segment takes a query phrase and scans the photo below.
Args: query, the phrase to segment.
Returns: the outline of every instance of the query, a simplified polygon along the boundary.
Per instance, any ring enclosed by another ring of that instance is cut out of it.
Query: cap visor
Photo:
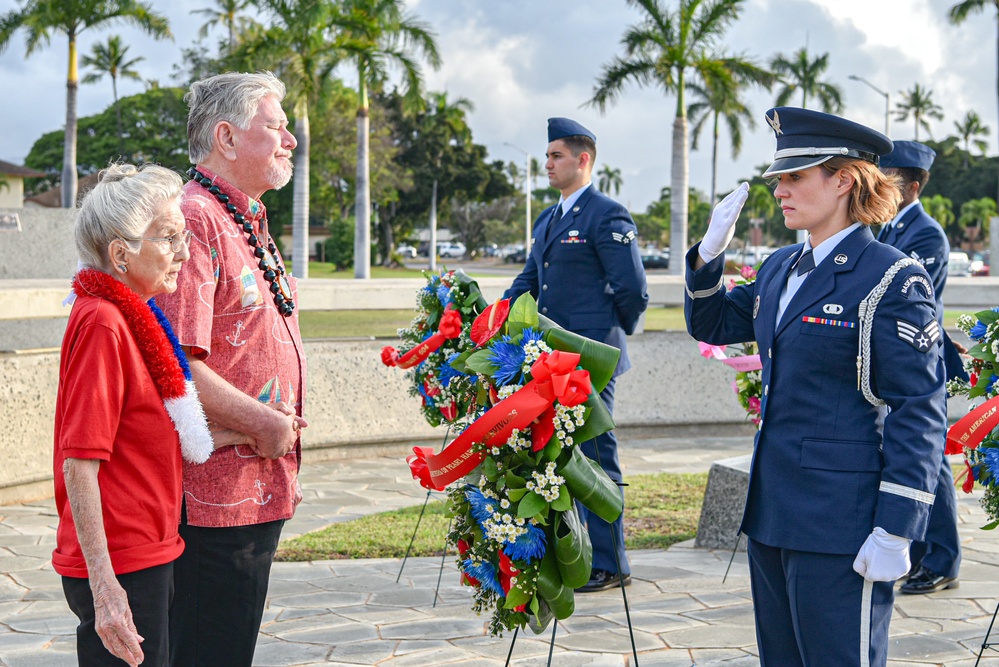
[[[832,155],[825,155],[821,156],[799,156],[777,159],[764,173],[761,177],[768,178],[777,175],[790,172],[803,170],[823,163],[835,156]]]

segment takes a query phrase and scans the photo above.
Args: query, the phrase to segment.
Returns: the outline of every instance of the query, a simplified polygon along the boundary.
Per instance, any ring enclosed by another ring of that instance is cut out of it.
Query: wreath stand
[[[996,618],[999,613],[999,603],[997,603],[997,607],[993,614],[992,618],[980,649],[975,663],[975,667],[978,667],[980,661],[985,650],[988,649],[994,651],[999,651],[996,647],[998,643],[989,643],[988,640],[992,631]]]

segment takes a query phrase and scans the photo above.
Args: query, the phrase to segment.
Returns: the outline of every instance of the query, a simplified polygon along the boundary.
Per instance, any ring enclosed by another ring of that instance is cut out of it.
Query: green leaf
[[[998,520],[991,522],[981,527],[982,530],[992,530],[999,526],[999,520]]]
[[[571,434],[576,445],[583,443],[611,430],[615,427],[615,422],[599,394],[593,393],[584,404],[587,409],[587,416],[584,424]]]
[[[980,321],[987,326],[999,320],[999,314],[989,308],[988,310],[981,311],[975,314],[975,317]]]
[[[506,609],[513,609],[519,606],[526,604],[534,597],[534,593],[525,591],[518,586],[513,586],[507,594],[506,600],[502,606]]]
[[[558,473],[565,478],[565,484],[575,499],[601,518],[610,523],[616,520],[623,512],[623,498],[618,487],[596,463],[585,456],[578,447],[573,447],[569,459],[559,468]]]
[[[517,502],[521,500],[528,492],[526,488],[507,488],[507,495],[509,499],[513,502]]]
[[[542,451],[542,458],[546,461],[556,461],[561,453],[561,444],[556,435],[553,436]]]
[[[451,361],[449,365],[460,372],[468,374],[468,370],[466,362],[469,357],[477,351],[474,349],[469,349],[461,353]]]
[[[518,506],[517,518],[529,518],[533,517],[544,510],[547,506],[547,501],[535,492],[532,491],[521,499]]]
[[[484,467],[484,473],[487,479],[491,482],[495,482],[500,476],[500,474],[495,461],[492,457],[486,457],[483,463]]]
[[[526,488],[526,480],[510,471],[508,471],[505,475],[507,486],[512,489],[522,489]]]
[[[539,601],[538,596],[535,595],[531,600],[528,607],[532,614],[537,615],[539,610]]]
[[[563,512],[570,510],[572,506],[572,501],[570,493],[563,487],[558,498],[551,503],[551,509]]]
[[[579,335],[564,329],[551,320],[541,314],[540,318],[540,330],[545,333],[545,341],[554,349],[571,352],[580,353],[580,365],[589,371],[591,383],[596,394],[602,391],[612,377],[620,356],[620,350],[614,347]]]
[[[488,349],[483,349],[477,351],[469,356],[465,361],[465,365],[469,370],[486,375],[490,377],[499,369],[491,362],[492,351]]]
[[[469,294],[465,301],[465,304],[470,304],[474,306],[476,313],[481,313],[488,305],[481,292],[476,280],[467,275],[462,269],[456,269],[454,273],[454,278],[456,283],[466,286]]]
[[[525,328],[537,328],[539,320],[536,302],[530,293],[524,293],[514,301],[507,319],[508,334],[511,336],[521,334]]]
[[[536,585],[537,593],[546,601],[556,618],[561,620],[570,617],[574,610],[574,594],[573,589],[567,587],[563,584],[554,552],[554,549],[547,549],[539,569]]]

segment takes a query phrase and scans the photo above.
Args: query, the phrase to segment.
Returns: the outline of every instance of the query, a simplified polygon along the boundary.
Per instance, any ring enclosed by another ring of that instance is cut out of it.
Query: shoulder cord
[[[859,345],[857,361],[857,372],[858,390],[862,391],[865,399],[875,407],[886,405],[884,401],[873,394],[870,385],[870,379],[871,337],[876,309],[895,276],[902,269],[911,265],[918,265],[917,261],[911,258],[904,258],[895,262],[884,275],[880,281],[860,303],[858,308],[859,332]]]

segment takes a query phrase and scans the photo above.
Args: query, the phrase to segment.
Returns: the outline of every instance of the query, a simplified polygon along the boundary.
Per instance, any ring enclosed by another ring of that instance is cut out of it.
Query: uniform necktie
[[[806,249],[802,254],[798,261],[797,272],[797,276],[803,276],[815,268],[815,263],[812,249]]]
[[[549,237],[554,226],[561,220],[562,216],[563,208],[560,202],[556,207],[554,213],[545,233],[545,241]]]

